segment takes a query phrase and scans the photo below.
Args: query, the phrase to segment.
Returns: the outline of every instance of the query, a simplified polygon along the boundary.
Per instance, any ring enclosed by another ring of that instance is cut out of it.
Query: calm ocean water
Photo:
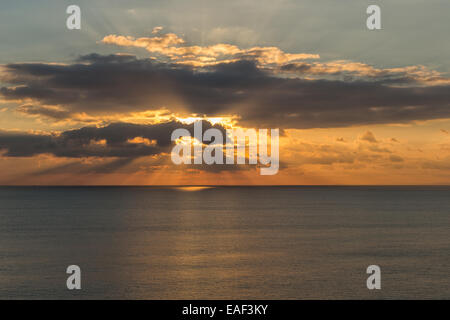
[[[28,188],[0,188],[0,299],[311,299],[345,299],[450,298],[450,187],[222,187],[207,189],[195,189],[120,187],[94,187]],[[82,268],[82,291],[66,290],[66,267],[74,263]],[[370,292],[366,287],[366,267],[373,264],[380,265],[382,274],[382,290]]]

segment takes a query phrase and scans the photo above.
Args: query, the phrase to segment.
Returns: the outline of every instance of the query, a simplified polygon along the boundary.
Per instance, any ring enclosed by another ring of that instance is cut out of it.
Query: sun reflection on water
[[[207,186],[190,186],[188,187],[179,187],[173,188],[176,190],[186,192],[191,192],[200,191],[213,188],[215,187]]]

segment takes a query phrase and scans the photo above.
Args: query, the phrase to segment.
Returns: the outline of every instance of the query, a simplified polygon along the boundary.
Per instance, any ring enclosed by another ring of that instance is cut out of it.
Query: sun
[[[213,125],[220,125],[226,128],[231,128],[235,127],[236,121],[236,117],[232,116],[216,117],[200,117],[193,116],[189,117],[176,117],[176,120],[184,124],[191,124],[195,122],[196,121],[207,121]]]

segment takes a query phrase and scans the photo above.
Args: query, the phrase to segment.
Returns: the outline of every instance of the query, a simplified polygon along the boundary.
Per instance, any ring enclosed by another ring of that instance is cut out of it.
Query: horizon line
[[[296,184],[285,184],[263,185],[242,185],[238,184],[232,185],[177,185],[112,185],[107,184],[103,185],[0,185],[0,188],[9,187],[143,187],[141,188],[150,187],[159,187],[163,188],[184,187],[450,187],[450,184],[332,184],[312,185],[304,184],[306,185]]]

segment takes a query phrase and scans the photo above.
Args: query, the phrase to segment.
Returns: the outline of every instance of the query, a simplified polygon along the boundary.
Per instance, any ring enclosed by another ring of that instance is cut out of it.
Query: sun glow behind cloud
[[[231,128],[236,127],[236,117],[202,117],[193,116],[189,117],[176,117],[176,119],[182,123],[187,124],[191,124],[197,121],[201,121],[202,120],[207,121],[213,125],[217,124],[222,126],[226,128]]]

